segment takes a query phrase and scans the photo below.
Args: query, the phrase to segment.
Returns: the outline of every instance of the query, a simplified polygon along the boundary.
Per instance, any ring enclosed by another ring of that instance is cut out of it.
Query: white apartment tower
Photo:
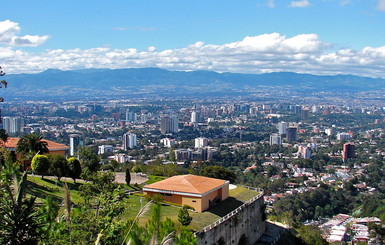
[[[137,144],[137,138],[136,134],[132,133],[125,133],[123,136],[123,140],[122,144],[123,146],[123,150],[126,150],[134,148]]]

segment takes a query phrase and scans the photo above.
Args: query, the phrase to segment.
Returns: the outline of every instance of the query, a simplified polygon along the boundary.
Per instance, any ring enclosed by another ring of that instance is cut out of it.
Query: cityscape
[[[382,29],[385,22],[385,0],[360,1],[356,0],[295,0],[205,1],[88,1],[48,1],[6,0],[2,5],[0,26],[0,244],[19,245],[93,244],[98,245],[262,245],[385,244],[385,35]]]

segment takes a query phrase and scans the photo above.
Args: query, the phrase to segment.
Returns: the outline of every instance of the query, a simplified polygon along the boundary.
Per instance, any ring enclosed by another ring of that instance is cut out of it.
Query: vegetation
[[[50,168],[50,161],[49,161],[47,156],[45,155],[35,155],[32,160],[31,166],[32,170],[33,171],[38,174],[41,174],[43,179],[44,176]]]
[[[186,206],[183,206],[180,210],[178,214],[178,220],[183,226],[187,226],[191,223],[192,219],[193,218],[189,215],[188,210]]]

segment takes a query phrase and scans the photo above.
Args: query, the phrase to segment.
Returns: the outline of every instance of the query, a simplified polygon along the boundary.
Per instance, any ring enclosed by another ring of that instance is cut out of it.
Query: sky
[[[324,75],[347,74],[385,78],[385,0],[182,0],[112,0],[108,1],[92,0],[2,0],[0,20],[0,65],[7,74],[42,72],[47,69],[72,70],[94,68],[131,68],[156,67],[172,70],[207,70],[219,72],[262,73],[283,71]]]

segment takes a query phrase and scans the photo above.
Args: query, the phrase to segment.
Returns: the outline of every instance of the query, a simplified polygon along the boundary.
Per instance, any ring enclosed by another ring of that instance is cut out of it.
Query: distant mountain
[[[220,73],[208,71],[193,71],[189,72],[181,71],[172,71],[155,68],[142,68],[140,69],[93,69],[62,71],[54,69],[50,69],[40,73],[34,74],[21,74],[7,75],[6,78],[9,83],[9,88],[8,95],[20,96],[24,96],[28,95],[32,96],[37,94],[51,96],[86,94],[90,95],[95,94],[119,94],[135,92],[148,93],[176,92],[179,93],[195,93],[224,92],[228,93],[235,92],[245,92],[262,87],[274,87],[278,86],[300,91],[303,90],[313,90],[324,91],[333,90],[350,91],[354,92],[381,89],[385,89],[385,79],[347,75],[322,76],[307,74],[302,74],[287,72],[281,72],[258,74]]]

